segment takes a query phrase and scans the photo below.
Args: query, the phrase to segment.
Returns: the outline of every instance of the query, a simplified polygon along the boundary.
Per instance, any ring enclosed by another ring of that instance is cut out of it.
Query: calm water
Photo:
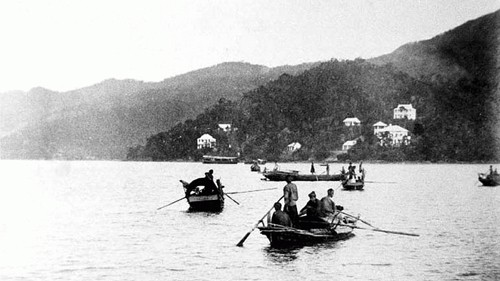
[[[282,250],[273,249],[256,228],[241,248],[235,246],[281,195],[283,183],[262,181],[260,174],[250,172],[250,165],[206,165],[198,163],[73,162],[41,161],[0,161],[0,280],[326,280],[332,278],[339,280],[500,280],[500,187],[482,187],[477,180],[477,172],[486,171],[490,165],[365,164],[368,183],[363,191],[344,191],[337,188],[334,198],[349,214],[361,214],[361,218],[383,229],[417,233],[420,237],[403,236],[356,229],[356,236],[346,241]],[[226,192],[232,192],[275,187],[275,190],[230,195],[242,205],[226,200],[226,208],[220,214],[186,213],[188,206],[184,200],[157,212],[157,208],[184,196],[179,179],[189,181],[203,175],[210,167],[226,187]],[[308,193],[314,189],[321,198],[329,187],[338,188],[339,182],[297,182],[299,190],[299,207],[306,203]],[[282,168],[309,172],[309,163],[297,164],[281,164]],[[342,164],[333,164],[330,171],[339,171]],[[322,167],[316,165],[316,172],[322,172]]]

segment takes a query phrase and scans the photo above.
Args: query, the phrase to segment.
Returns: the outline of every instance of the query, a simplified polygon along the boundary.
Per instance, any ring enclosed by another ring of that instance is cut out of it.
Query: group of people
[[[209,171],[205,173],[205,177],[196,179],[190,183],[186,186],[186,197],[190,195],[193,190],[197,194],[212,194],[216,193],[218,189],[217,186],[214,181],[213,171],[211,168]],[[201,190],[200,187],[204,187]]]
[[[343,208],[340,206],[336,206],[333,200],[334,191],[332,188],[328,189],[327,194],[321,200],[317,199],[315,191],[309,192],[309,200],[299,213],[297,208],[298,192],[297,187],[288,176],[286,180],[287,184],[283,187],[284,208],[281,210],[282,205],[278,201],[274,205],[274,212],[271,221],[273,224],[277,224],[285,226],[297,226],[299,221],[299,217],[304,216],[313,219],[321,219],[326,222],[332,223],[334,219]]]

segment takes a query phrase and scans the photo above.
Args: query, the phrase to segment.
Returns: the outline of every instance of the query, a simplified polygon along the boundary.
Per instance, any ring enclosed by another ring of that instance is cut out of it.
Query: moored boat
[[[190,183],[180,180],[183,186],[185,194],[185,197],[190,207],[189,210],[192,211],[201,211],[218,212],[223,210],[224,204],[224,194],[223,187],[219,179],[216,186],[213,182],[214,181],[207,178],[200,178],[195,180]]]
[[[202,159],[202,163],[207,164],[236,164],[240,161],[238,161],[238,157],[218,156],[204,155]]]
[[[274,170],[272,171],[267,171],[263,173],[265,178],[270,181],[285,181],[289,176],[292,181],[339,181],[343,178],[342,174],[301,174],[297,171],[286,171]]]

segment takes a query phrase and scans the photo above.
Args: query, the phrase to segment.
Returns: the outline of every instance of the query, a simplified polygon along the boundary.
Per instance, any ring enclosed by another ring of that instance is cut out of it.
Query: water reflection
[[[276,248],[269,246],[263,249],[263,250],[266,257],[272,262],[276,264],[282,264],[291,262],[297,259],[297,255],[302,248],[302,247],[298,246],[283,248]]]

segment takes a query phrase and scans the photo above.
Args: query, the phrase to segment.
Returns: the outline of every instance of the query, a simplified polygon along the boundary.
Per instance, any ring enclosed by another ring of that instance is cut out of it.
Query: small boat
[[[218,156],[216,156],[204,155],[202,159],[202,163],[207,164],[237,164],[238,162],[238,157]]]
[[[342,181],[342,183],[343,189],[348,190],[363,190],[364,186],[364,180],[360,179],[346,179]]]
[[[291,177],[291,181],[338,181],[342,180],[343,176],[342,174],[301,174],[297,171],[286,171],[275,170],[271,171],[265,172],[263,174],[266,179],[270,181],[285,181],[287,177]]]
[[[345,173],[342,182],[343,189],[348,190],[363,190],[364,187],[365,169],[361,167],[361,163],[359,167],[359,171],[360,175],[356,174],[355,169],[356,166],[349,166],[347,173]]]
[[[485,186],[495,186],[500,185],[500,174],[496,171],[497,170],[493,171],[491,169],[489,173],[478,173],[478,180]]]
[[[223,210],[224,204],[224,194],[223,187],[219,179],[216,180],[217,186],[212,182],[214,181],[207,178],[198,178],[190,183],[180,180],[183,186],[185,194],[185,197],[190,207],[189,210],[192,211],[200,211],[219,212]]]
[[[261,234],[266,236],[270,242],[272,247],[288,247],[308,245],[318,243],[344,240],[354,236],[353,230],[356,222],[351,222],[352,227],[344,225],[335,225],[331,228],[329,223],[327,227],[301,229],[303,228],[296,228],[285,226],[269,223],[266,225],[259,228]]]

